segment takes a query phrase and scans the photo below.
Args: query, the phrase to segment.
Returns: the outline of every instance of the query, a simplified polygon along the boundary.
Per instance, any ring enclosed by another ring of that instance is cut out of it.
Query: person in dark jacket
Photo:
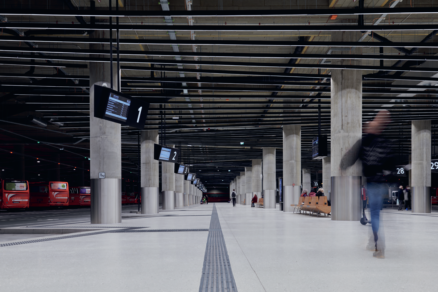
[[[411,210],[411,193],[410,188],[408,185],[404,191],[404,198],[405,206],[404,206],[406,210],[406,211]]]
[[[235,207],[236,201],[236,194],[235,189],[233,189],[232,194],[231,193],[233,203],[233,207]]]
[[[401,186],[400,184],[399,189],[397,193],[398,204],[399,208],[398,206],[398,211],[402,210],[403,208],[404,201],[404,197],[403,186]]]
[[[324,195],[324,191],[323,188],[320,188],[316,194],[316,195],[318,198],[322,196],[326,196]]]
[[[395,162],[390,141],[384,137],[382,133],[390,121],[390,113],[386,109],[378,112],[373,121],[371,121],[365,131],[365,136],[354,145],[344,156],[341,160],[341,169],[346,169],[354,164],[359,158],[362,162],[362,170],[367,182],[367,189],[371,216],[372,234],[371,242],[374,241],[374,245],[367,248],[374,250],[373,256],[377,258],[385,258],[385,245],[383,235],[380,224],[380,213],[383,203],[383,197],[387,192],[384,184],[388,178],[387,176],[395,166]]]

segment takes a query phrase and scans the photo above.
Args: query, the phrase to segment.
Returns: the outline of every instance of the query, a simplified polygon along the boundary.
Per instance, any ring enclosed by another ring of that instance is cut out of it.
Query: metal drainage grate
[[[237,292],[237,289],[225,243],[218,216],[215,204],[214,205],[211,220],[204,261],[202,276],[199,291],[202,292],[223,292],[221,291]]]

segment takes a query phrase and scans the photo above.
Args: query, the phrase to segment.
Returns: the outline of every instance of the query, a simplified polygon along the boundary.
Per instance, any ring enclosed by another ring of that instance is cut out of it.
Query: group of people
[[[237,196],[234,188],[231,195],[232,198],[233,206],[234,207],[236,203],[236,198]],[[258,202],[258,198],[256,193],[251,200],[251,205],[254,206],[254,204]]]
[[[411,210],[411,193],[409,185],[408,187],[407,185],[405,189],[401,184],[397,193],[398,204],[399,208],[398,209],[399,211],[405,209],[406,211]]]
[[[307,196],[311,197],[315,196],[318,197],[325,196],[324,191],[324,189],[323,188],[319,188],[316,193],[313,191],[309,193],[307,189],[304,189],[301,195],[301,197],[307,197]]]

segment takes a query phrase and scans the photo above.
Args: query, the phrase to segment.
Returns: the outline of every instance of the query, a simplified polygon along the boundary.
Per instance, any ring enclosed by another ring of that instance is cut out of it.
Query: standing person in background
[[[206,203],[208,204],[208,195],[206,194],[205,193],[204,198]]]
[[[385,244],[382,229],[380,225],[380,212],[383,205],[383,197],[387,192],[385,185],[389,177],[387,176],[396,165],[390,141],[384,137],[382,133],[386,127],[390,122],[390,113],[386,109],[378,112],[374,119],[365,130],[365,136],[356,143],[344,156],[341,160],[340,168],[344,170],[355,164],[359,158],[362,162],[362,166],[363,174],[366,178],[368,195],[370,207],[372,231],[372,237],[369,242],[374,242],[374,246],[368,246],[369,249],[374,251],[373,256],[382,259],[385,257]]]
[[[403,209],[404,195],[403,186],[401,185],[400,184],[399,189],[397,193],[398,205],[398,211],[399,211]]]
[[[408,186],[406,186],[406,189],[404,191],[404,198],[405,206],[404,206],[406,210],[406,211],[411,210],[411,196],[410,187]]]
[[[233,207],[235,207],[236,201],[236,196],[235,189],[233,189],[232,194],[231,193],[233,203]]]

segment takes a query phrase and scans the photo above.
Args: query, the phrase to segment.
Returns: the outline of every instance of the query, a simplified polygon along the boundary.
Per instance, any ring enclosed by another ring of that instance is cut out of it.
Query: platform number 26
[[[397,173],[398,175],[403,174],[405,173],[404,168],[397,168]]]
[[[438,162],[431,162],[431,170],[438,170]]]

